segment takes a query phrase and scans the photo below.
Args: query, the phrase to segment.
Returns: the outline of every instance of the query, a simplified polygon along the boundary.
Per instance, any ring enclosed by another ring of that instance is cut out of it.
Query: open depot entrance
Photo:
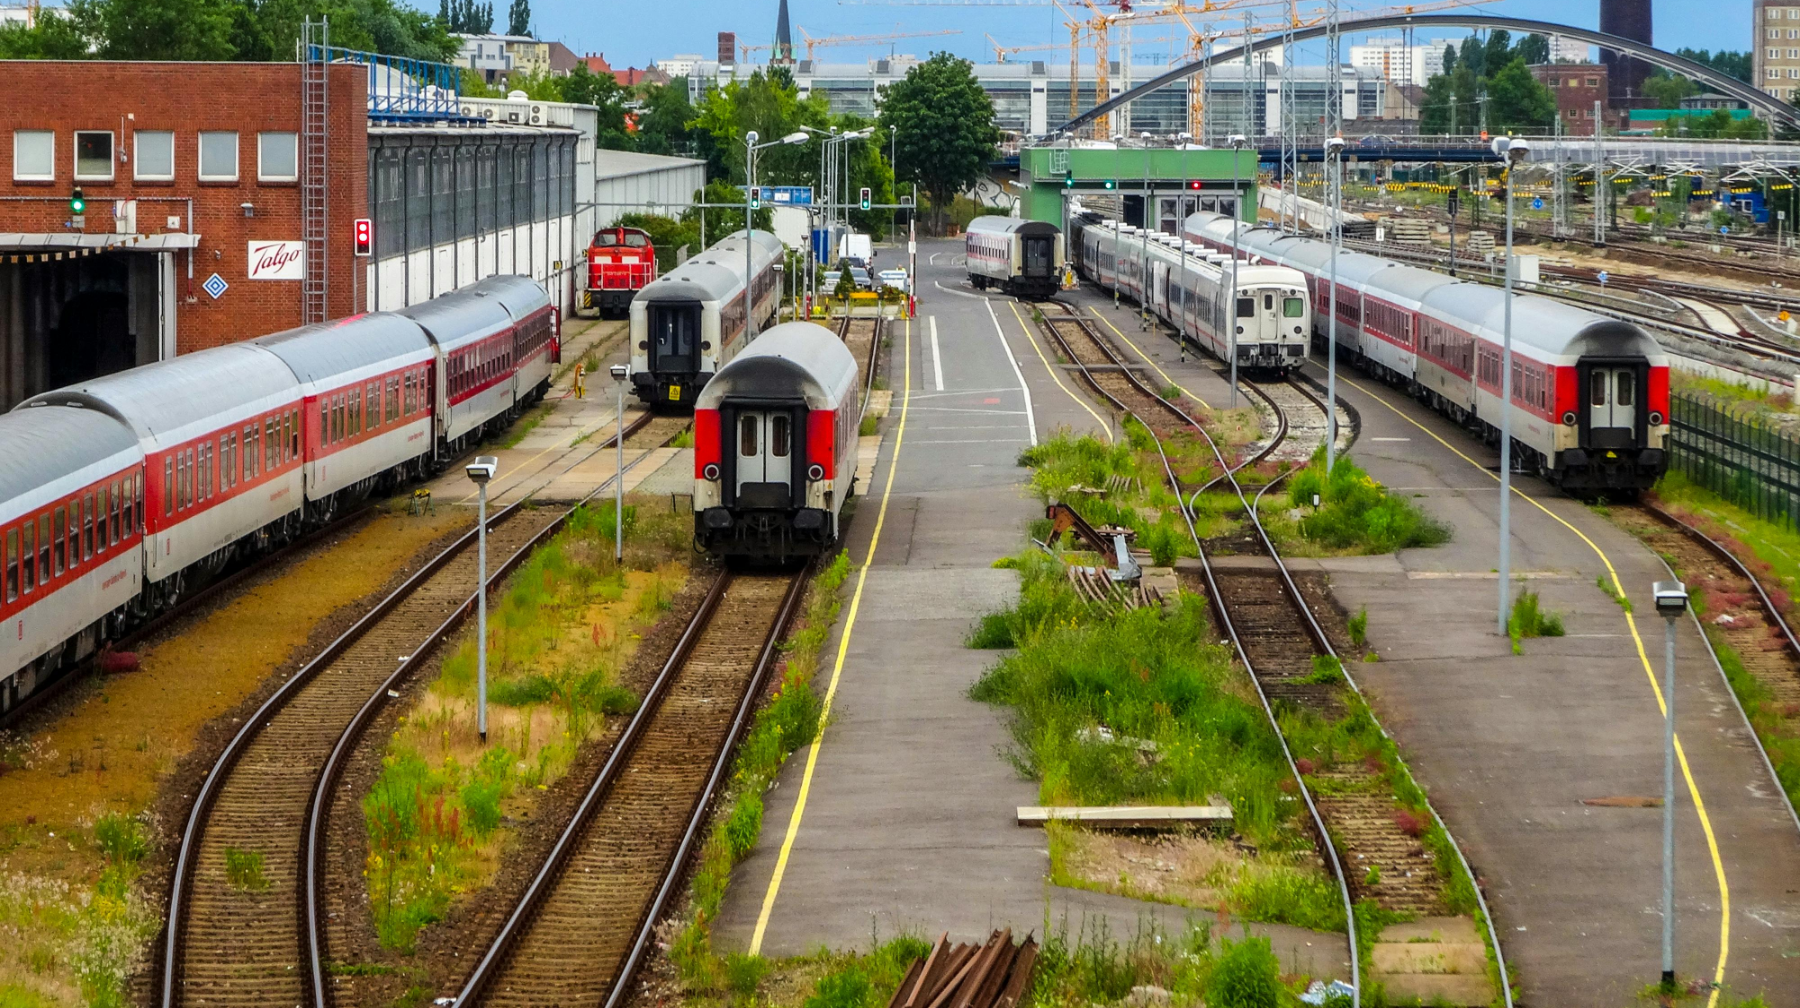
[[[0,255],[0,411],[41,392],[152,362],[172,353],[174,342],[174,253],[110,250],[82,254],[20,247]]]

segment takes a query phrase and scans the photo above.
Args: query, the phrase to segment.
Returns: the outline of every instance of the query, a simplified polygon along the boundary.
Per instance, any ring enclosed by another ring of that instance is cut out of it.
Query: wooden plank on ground
[[[1193,806],[1021,806],[1017,808],[1017,823],[1021,826],[1039,826],[1051,820],[1077,822],[1099,829],[1145,829],[1172,828],[1186,824],[1230,824],[1234,816],[1229,805]]]

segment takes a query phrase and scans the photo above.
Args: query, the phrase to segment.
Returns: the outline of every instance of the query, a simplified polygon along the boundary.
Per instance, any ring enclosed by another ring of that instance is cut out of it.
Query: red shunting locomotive
[[[658,276],[655,248],[647,232],[636,228],[608,227],[597,231],[587,251],[586,307],[597,308],[603,317],[624,315],[636,293]]]

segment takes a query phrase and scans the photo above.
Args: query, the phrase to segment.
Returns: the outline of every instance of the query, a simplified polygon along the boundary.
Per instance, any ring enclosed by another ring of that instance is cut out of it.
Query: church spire
[[[794,55],[787,0],[780,0],[775,40],[772,52],[772,62],[793,62]]]

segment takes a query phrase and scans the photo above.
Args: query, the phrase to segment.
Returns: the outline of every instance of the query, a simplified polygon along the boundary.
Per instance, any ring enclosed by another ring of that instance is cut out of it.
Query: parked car
[[[910,293],[910,279],[905,269],[896,268],[880,271],[876,276],[877,287],[891,287],[904,293]]]
[[[874,289],[869,271],[861,266],[852,266],[849,271],[858,290],[865,291],[870,291]]]

